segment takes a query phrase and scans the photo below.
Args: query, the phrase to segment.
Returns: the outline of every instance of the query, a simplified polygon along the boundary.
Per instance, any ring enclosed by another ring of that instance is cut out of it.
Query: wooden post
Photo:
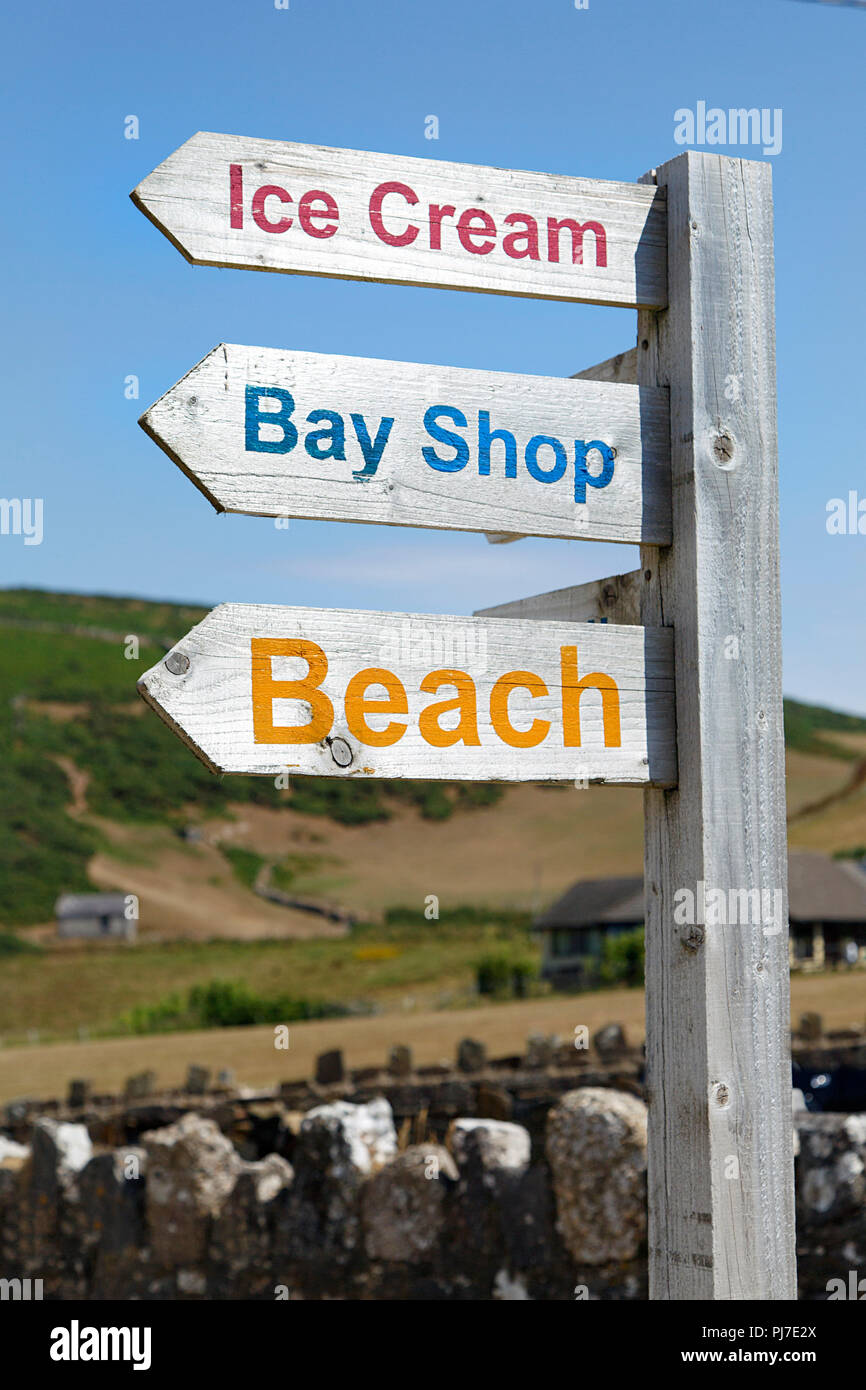
[[[507,617],[576,622],[606,622],[622,625],[638,625],[640,621],[640,600],[643,571],[636,570],[627,573],[496,605],[475,611],[473,616]]]
[[[777,479],[771,178],[768,164],[689,151],[643,179],[667,187],[670,306],[664,311],[638,313],[638,383],[670,387],[674,541],[669,548],[642,547],[642,623],[674,626],[679,787],[645,792],[648,1077],[650,1102],[649,1169],[650,1298],[659,1300],[736,1299],[782,1300],[796,1298],[783,735],[777,521]],[[765,895],[755,917],[755,888]]]

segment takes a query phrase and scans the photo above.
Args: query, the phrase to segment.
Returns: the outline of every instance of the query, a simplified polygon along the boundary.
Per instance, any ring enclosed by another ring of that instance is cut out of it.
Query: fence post
[[[796,1298],[794,1235],[784,764],[778,554],[772,203],[770,168],[764,163],[689,151],[644,178],[668,189],[669,304],[665,311],[638,313],[638,383],[670,387],[673,489],[673,544],[668,548],[642,547],[642,623],[674,626],[679,781],[677,789],[645,791],[645,859],[649,1121],[649,1260],[651,1300]]]

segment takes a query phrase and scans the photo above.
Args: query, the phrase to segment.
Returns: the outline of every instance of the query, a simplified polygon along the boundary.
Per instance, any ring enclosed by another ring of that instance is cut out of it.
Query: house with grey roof
[[[809,851],[790,850],[788,868],[789,918],[789,955],[792,969],[813,970],[866,964],[866,873],[858,864]],[[571,989],[598,985],[606,943],[644,926],[644,888],[642,875],[612,878],[578,881],[533,922],[532,931],[543,937],[542,976],[557,987]]]
[[[129,906],[136,901],[130,896],[119,893],[93,893],[89,894],[66,894],[59,897],[55,905],[55,913],[58,936],[64,938],[114,939],[135,940],[137,922],[134,916],[128,916]]]

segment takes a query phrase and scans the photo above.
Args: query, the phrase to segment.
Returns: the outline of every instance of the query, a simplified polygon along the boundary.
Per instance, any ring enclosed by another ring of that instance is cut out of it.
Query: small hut
[[[126,913],[130,898],[121,893],[95,893],[91,894],[65,894],[58,898],[55,909],[58,936],[64,938],[81,938],[92,939],[117,938],[130,941],[135,939],[137,923],[134,918],[128,919]]]

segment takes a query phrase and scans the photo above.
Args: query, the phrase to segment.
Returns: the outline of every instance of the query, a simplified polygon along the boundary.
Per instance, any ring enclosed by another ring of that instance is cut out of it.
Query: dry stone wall
[[[573,1086],[549,1101],[531,1127],[509,1119],[457,1113],[441,1135],[400,1133],[388,1098],[318,1103],[303,1114],[277,1098],[252,1103],[265,1110],[256,1141],[271,1150],[250,1155],[250,1131],[237,1130],[239,1101],[224,1101],[206,1114],[190,1108],[148,1128],[141,1110],[87,1122],[31,1115],[27,1137],[0,1136],[0,1276],[41,1280],[46,1299],[280,1299],[549,1300],[646,1298],[646,1107],[639,1095],[604,1085]],[[800,1295],[826,1299],[828,1283],[866,1265],[866,1115],[818,1115],[801,1112],[796,1117]],[[106,1134],[124,1121],[132,1137],[106,1143]]]

